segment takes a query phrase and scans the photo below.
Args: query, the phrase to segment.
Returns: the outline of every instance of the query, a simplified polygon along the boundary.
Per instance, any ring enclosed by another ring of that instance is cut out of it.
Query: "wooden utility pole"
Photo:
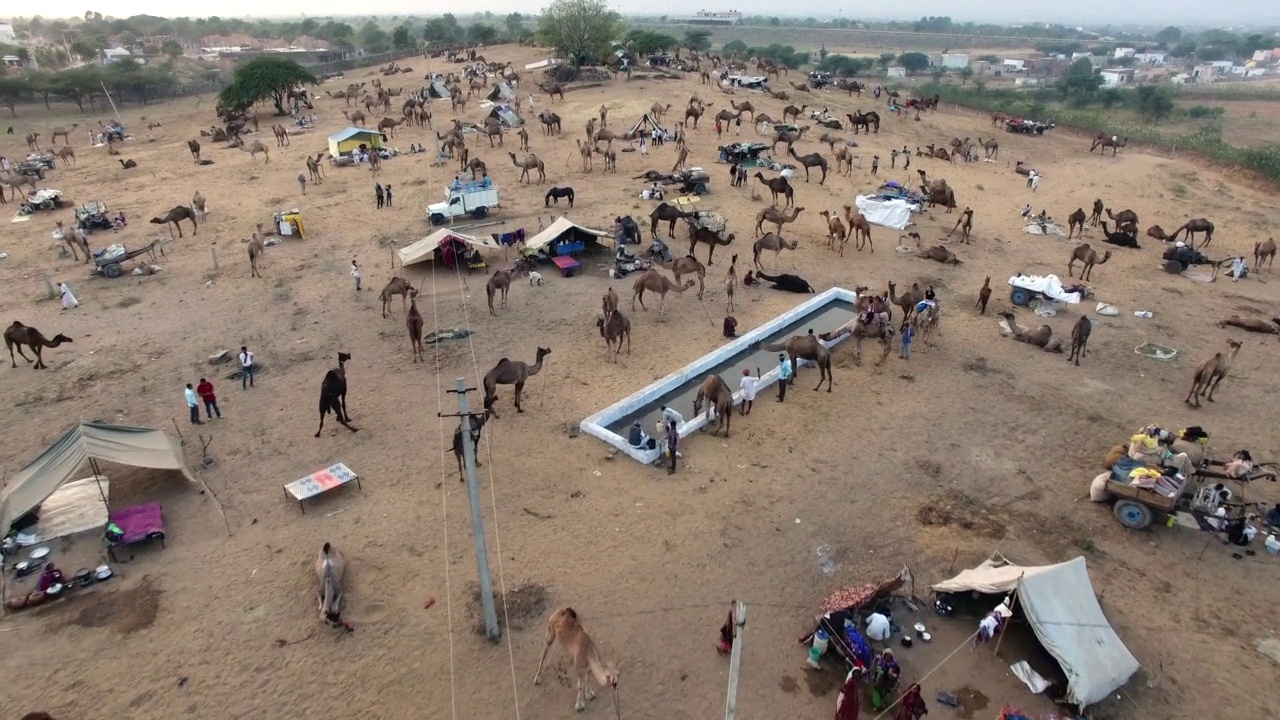
[[[725,720],[736,720],[737,716],[736,698],[740,674],[743,645],[743,632],[746,622],[746,606],[743,602],[733,601],[732,605],[734,617],[734,636],[731,655],[725,716]]]

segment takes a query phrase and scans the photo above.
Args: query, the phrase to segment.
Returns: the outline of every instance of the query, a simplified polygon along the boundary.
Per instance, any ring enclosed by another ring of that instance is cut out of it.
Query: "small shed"
[[[507,104],[496,104],[489,113],[489,117],[497,118],[503,126],[510,128],[515,128],[524,124],[523,118],[518,113],[513,105]]]
[[[905,78],[907,73],[905,68],[900,66],[892,66],[886,68],[886,78]]]
[[[329,136],[329,152],[332,157],[348,156],[356,149],[362,146],[375,149],[383,146],[381,134],[377,130],[357,127],[348,127]]]
[[[499,102],[514,103],[517,98],[517,94],[515,90],[509,83],[503,81],[495,83],[486,97],[489,101]]]

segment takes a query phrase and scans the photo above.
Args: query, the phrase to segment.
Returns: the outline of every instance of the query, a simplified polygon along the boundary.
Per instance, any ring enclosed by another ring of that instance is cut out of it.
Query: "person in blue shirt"
[[[785,399],[786,389],[793,375],[793,367],[788,355],[784,353],[779,353],[779,377],[778,381],[779,391],[777,401],[782,403]]]
[[[908,323],[902,328],[901,335],[901,348],[900,357],[905,360],[909,360],[911,345],[914,339],[915,331],[914,324]]]

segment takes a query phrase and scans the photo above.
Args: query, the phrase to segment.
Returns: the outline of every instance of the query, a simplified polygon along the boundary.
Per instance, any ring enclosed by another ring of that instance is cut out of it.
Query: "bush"
[[[1225,114],[1225,108],[1218,106],[1212,106],[1197,105],[1188,109],[1187,113],[1190,118],[1195,119],[1200,119],[1219,118]]]

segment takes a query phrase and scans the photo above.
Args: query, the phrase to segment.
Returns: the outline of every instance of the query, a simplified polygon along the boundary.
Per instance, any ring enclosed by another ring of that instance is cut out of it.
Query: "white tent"
[[[526,247],[531,250],[537,250],[542,248],[569,232],[582,233],[599,238],[613,238],[610,233],[589,228],[577,224],[562,216],[541,232],[526,241]]]
[[[935,592],[976,592],[995,595],[1016,591],[1018,600],[1038,640],[1058,662],[1068,680],[1067,700],[1083,708],[1096,703],[1124,684],[1139,668],[1139,664],[1112,628],[1103,613],[1091,584],[1084,557],[1051,566],[1023,567],[992,559],[932,587]]]
[[[0,528],[7,532],[13,522],[38,506],[76,476],[91,458],[130,466],[179,471],[190,481],[197,482],[187,470],[181,445],[162,431],[94,423],[83,423],[73,427],[35,460],[12,476],[0,495]]]
[[[434,259],[434,251],[449,238],[459,240],[469,245],[494,250],[502,249],[499,245],[489,237],[480,238],[453,231],[446,228],[441,228],[429,235],[399,250],[398,254],[402,265],[409,265]]]
[[[867,196],[858,195],[855,199],[855,204],[870,223],[902,231],[911,221],[911,215],[913,211],[919,211],[919,206],[902,199],[877,200]]]

